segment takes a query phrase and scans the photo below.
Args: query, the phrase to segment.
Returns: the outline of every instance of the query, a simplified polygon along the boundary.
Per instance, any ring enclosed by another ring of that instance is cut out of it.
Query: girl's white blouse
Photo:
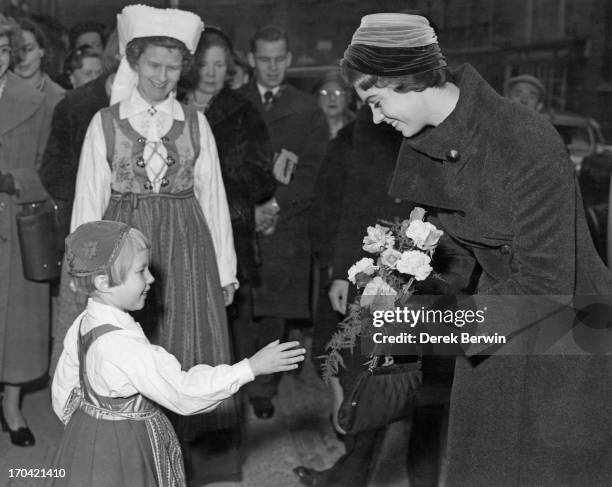
[[[215,248],[221,284],[223,286],[233,283],[237,286],[236,271],[237,264],[227,198],[222,178],[216,143],[209,125],[204,115],[198,112],[200,139],[200,153],[194,165],[194,193],[209,226]],[[107,159],[106,146],[100,113],[98,112],[90,123],[84,141],[79,162],[71,224],[71,232],[81,224],[102,219],[111,198],[111,169]],[[119,117],[127,119],[135,130],[149,140],[152,136],[158,139],[169,131],[175,119],[181,121],[186,118],[180,103],[172,96],[155,106],[154,115],[150,113],[151,107],[140,95],[136,88],[131,95],[119,104]],[[155,189],[159,192],[159,184]]]
[[[87,353],[86,374],[91,386],[97,394],[109,397],[127,397],[139,393],[170,410],[183,415],[195,414],[214,409],[219,403],[238,391],[241,386],[253,380],[254,376],[247,358],[233,365],[220,365],[213,367],[205,364],[197,365],[186,371],[182,371],[179,361],[163,348],[150,343],[139,325],[129,314],[111,306],[94,301],[90,298],[85,311],[77,318],[68,331],[64,341],[64,347],[55,372],[52,384],[52,403],[55,413],[62,419],[64,408],[72,390],[79,385],[78,332],[84,334],[100,325],[111,324],[121,329],[103,335],[94,341]]]

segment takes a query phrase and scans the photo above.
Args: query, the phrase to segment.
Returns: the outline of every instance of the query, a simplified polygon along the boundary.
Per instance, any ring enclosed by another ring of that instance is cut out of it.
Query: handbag
[[[416,402],[418,389],[422,383],[421,361],[402,364],[397,364],[378,366],[379,357],[375,356],[367,369],[358,375],[349,394],[345,396],[338,413],[338,424],[348,434],[353,435],[368,430],[380,428],[406,417]]]
[[[24,277],[32,281],[49,281],[59,278],[62,264],[62,250],[60,247],[61,224],[56,204],[48,202],[40,202],[24,205],[20,213],[16,215],[17,228],[21,254]]]

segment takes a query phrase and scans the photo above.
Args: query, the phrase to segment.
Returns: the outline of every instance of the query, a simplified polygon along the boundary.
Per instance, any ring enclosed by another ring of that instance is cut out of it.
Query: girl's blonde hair
[[[109,286],[112,287],[122,284],[126,278],[135,256],[139,252],[145,250],[150,250],[150,244],[148,240],[142,232],[134,228],[130,228],[125,238],[122,246],[114,262],[104,270],[98,273],[85,276],[73,277],[72,282],[76,290],[89,296],[93,295],[97,290],[95,283],[95,278],[101,275],[108,275]]]

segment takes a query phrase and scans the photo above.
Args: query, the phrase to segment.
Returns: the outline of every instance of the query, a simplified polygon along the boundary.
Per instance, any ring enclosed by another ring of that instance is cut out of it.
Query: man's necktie
[[[264,107],[266,111],[270,110],[274,99],[274,95],[272,91],[266,91],[264,94]]]

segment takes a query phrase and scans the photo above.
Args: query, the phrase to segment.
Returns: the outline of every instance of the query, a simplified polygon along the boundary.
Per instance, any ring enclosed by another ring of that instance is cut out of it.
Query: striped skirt
[[[160,345],[177,357],[184,371],[200,363],[214,365],[232,363],[231,348],[224,301],[219,276],[214,245],[206,220],[192,190],[175,194],[113,194],[104,219],[124,222],[140,230],[149,238],[151,245],[150,269],[156,280],[149,293],[145,307],[136,317],[151,342]],[[231,427],[238,423],[237,400],[232,397],[222,403],[216,410],[205,414],[186,417],[168,414],[181,441],[192,441],[202,432]]]

